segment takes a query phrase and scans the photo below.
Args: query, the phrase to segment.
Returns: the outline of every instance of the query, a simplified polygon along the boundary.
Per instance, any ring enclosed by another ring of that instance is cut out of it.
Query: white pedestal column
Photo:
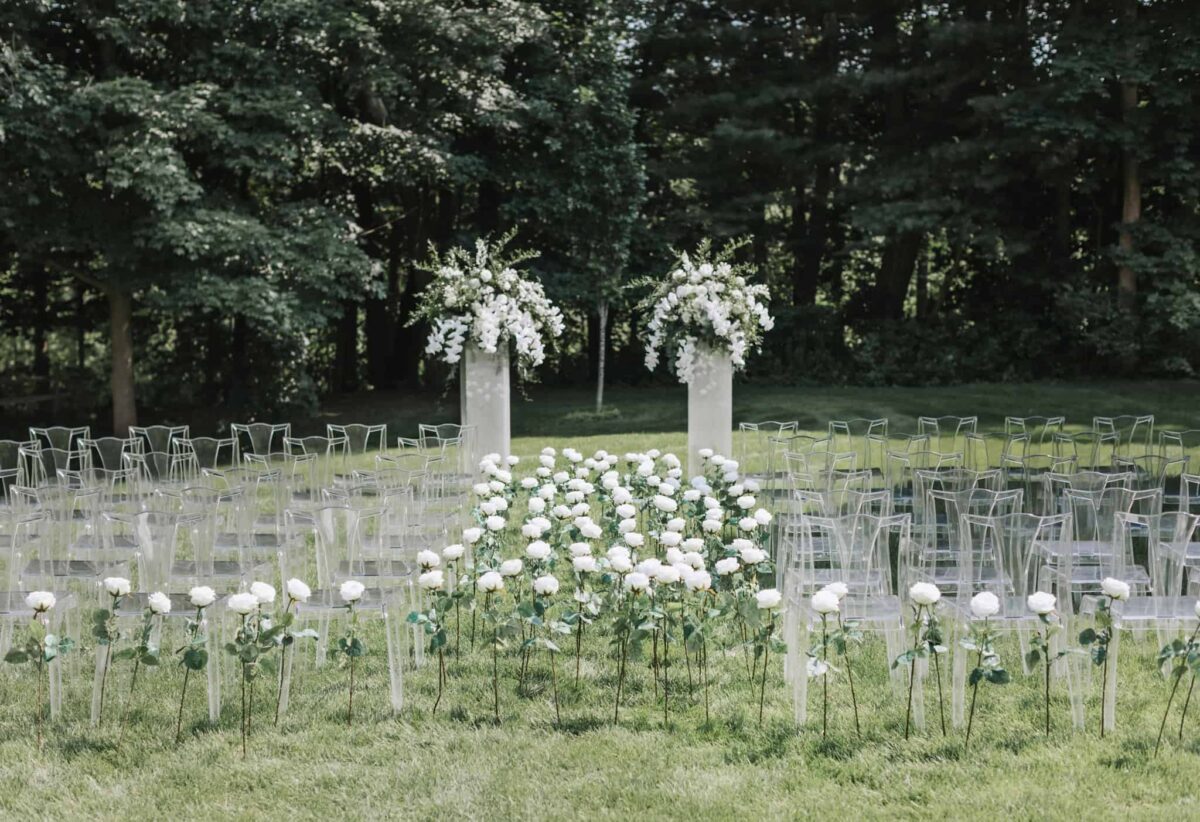
[[[701,449],[710,448],[716,453],[732,458],[732,386],[733,364],[727,353],[702,348],[697,350],[693,378],[688,387],[688,477],[698,475],[702,470],[702,461],[698,453]]]
[[[509,361],[507,347],[494,354],[485,353],[471,344],[464,349],[460,379],[460,405],[462,425],[473,427],[471,462],[471,472],[475,471],[482,456],[493,452],[505,457],[510,453],[510,400]]]

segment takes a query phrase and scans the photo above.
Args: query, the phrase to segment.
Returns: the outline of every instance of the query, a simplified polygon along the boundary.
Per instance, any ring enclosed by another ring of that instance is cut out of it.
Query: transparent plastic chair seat
[[[362,579],[379,581],[386,580],[398,582],[407,581],[412,577],[415,567],[415,563],[399,559],[371,559],[351,562],[347,561],[339,562],[334,575],[340,579]]]
[[[36,578],[42,576],[72,578],[89,578],[99,576],[113,566],[98,562],[94,560],[60,560],[32,561],[26,566],[25,576]]]
[[[174,560],[171,566],[171,573],[173,577],[187,577],[202,576],[206,578],[221,579],[240,578],[250,572],[250,568],[235,560],[215,560],[211,562],[211,570],[208,563],[203,564],[202,573],[197,573],[197,562],[190,560]]]

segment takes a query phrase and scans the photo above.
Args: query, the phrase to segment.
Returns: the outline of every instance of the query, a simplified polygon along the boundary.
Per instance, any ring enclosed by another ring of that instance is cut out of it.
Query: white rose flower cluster
[[[705,241],[692,257],[685,253],[681,255],[676,269],[654,289],[642,306],[651,313],[645,359],[647,369],[654,370],[663,354],[673,358],[674,371],[680,382],[690,383],[695,375],[697,348],[702,345],[730,354],[736,370],[744,368],[747,355],[761,345],[763,334],[773,328],[774,321],[768,310],[769,292],[766,285],[747,283],[745,267],[730,262],[735,246],[729,246],[714,257],[711,253],[711,244]]]
[[[425,351],[449,364],[458,363],[468,339],[485,352],[494,353],[513,342],[517,364],[522,377],[528,379],[545,360],[547,339],[560,337],[565,327],[561,311],[549,301],[541,284],[524,277],[514,266],[537,255],[526,253],[505,254],[505,247],[513,236],[509,234],[491,243],[484,239],[477,240],[474,254],[463,248],[453,248],[434,263],[434,280],[422,294],[417,316],[430,321],[431,329]]]

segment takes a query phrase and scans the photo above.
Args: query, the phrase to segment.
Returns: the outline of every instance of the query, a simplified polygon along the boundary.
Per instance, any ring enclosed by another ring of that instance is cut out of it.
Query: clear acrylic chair
[[[1056,434],[1053,438],[1053,454],[1058,457],[1071,459],[1077,471],[1099,470],[1110,467],[1112,454],[1117,451],[1119,444],[1119,435],[1115,432],[1093,431],[1084,431],[1067,434]]]
[[[1116,440],[1113,456],[1128,457],[1138,456],[1153,452],[1155,416],[1151,415],[1121,415],[1108,417],[1102,416],[1093,417],[1092,430],[1102,435],[1114,436]]]
[[[977,416],[948,416],[918,416],[918,436],[928,437],[930,450],[941,452],[958,452],[965,453],[967,435],[977,433],[978,421]]]
[[[828,421],[828,435],[832,442],[834,450],[838,452],[854,451],[858,453],[858,465],[862,468],[876,472],[882,477],[888,440],[888,420],[884,418],[852,418]]]
[[[239,456],[250,454],[264,458],[269,461],[272,457],[283,453],[283,438],[291,436],[291,423],[278,424],[261,422],[244,424],[231,423],[231,433],[236,442]]]
[[[37,442],[40,447],[53,448],[63,451],[70,451],[75,452],[83,450],[80,440],[91,437],[90,426],[69,427],[64,426],[41,427],[29,427],[29,439]]]
[[[890,451],[887,456],[887,466],[885,475],[887,486],[892,490],[895,509],[899,512],[913,512],[914,501],[919,504],[915,496],[915,472],[920,470],[931,471],[963,466],[963,454],[959,452],[948,453],[919,449],[908,451]],[[919,442],[923,445],[927,443],[923,437]]]
[[[172,480],[185,483],[194,483],[200,480],[203,471],[233,467],[237,466],[237,443],[233,437],[224,438],[208,437],[179,437],[173,440],[174,451],[169,473]]]
[[[769,495],[773,495],[782,477],[776,474],[781,471],[781,465],[775,463],[776,454],[771,445],[771,439],[787,436],[796,432],[798,428],[798,421],[783,421],[770,420],[757,422],[739,422],[738,457],[744,475],[760,482],[762,491]]]
[[[140,443],[140,450],[144,452],[160,452],[168,454],[174,452],[174,444],[176,439],[190,437],[190,428],[186,425],[159,425],[146,426],[130,426],[129,435]]]

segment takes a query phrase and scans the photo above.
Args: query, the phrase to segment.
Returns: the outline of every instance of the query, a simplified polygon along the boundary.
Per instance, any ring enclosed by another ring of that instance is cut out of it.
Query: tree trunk
[[[50,322],[49,297],[47,283],[48,273],[43,269],[34,277],[34,297],[35,305],[32,319],[33,373],[36,385],[33,393],[45,392],[49,390],[50,363],[47,334]]]
[[[1141,204],[1141,194],[1138,161],[1134,153],[1129,137],[1122,152],[1122,220],[1119,235],[1119,248],[1127,254],[1133,251],[1133,227],[1140,220]],[[1136,303],[1137,287],[1137,274],[1126,260],[1118,268],[1118,302],[1123,309],[1132,310]],[[1138,106],[1138,88],[1136,82],[1123,78],[1120,87],[1120,98],[1122,118],[1127,127]],[[1136,20],[1137,3],[1132,1],[1128,3],[1126,14],[1127,23],[1132,26]],[[1137,58],[1131,54],[1130,62]]]
[[[875,285],[873,316],[878,319],[898,320],[904,317],[904,302],[912,275],[916,259],[922,245],[923,235],[916,232],[908,232],[889,241],[885,248]]]
[[[597,310],[598,317],[597,330],[597,367],[596,402],[595,409],[597,414],[602,411],[603,405],[606,370],[606,348],[607,340],[608,304],[607,299],[601,298],[598,303]]]
[[[345,300],[343,304],[343,314],[337,325],[336,335],[335,368],[333,387],[336,392],[348,392],[357,388],[357,352],[358,306],[353,301]]]
[[[133,358],[132,319],[132,302],[131,295],[112,286],[108,291],[111,331],[111,386],[113,417],[113,432],[116,437],[127,437],[130,426],[137,425]]]

